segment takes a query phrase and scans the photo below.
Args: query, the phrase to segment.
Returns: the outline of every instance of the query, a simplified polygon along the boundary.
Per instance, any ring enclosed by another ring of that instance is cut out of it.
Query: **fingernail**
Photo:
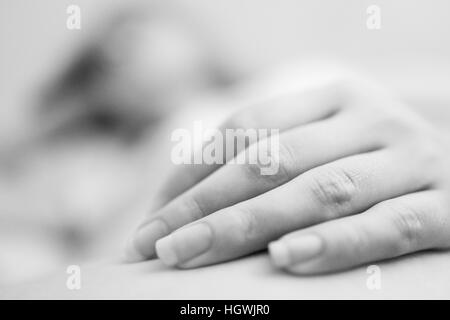
[[[290,265],[291,261],[290,254],[288,249],[286,245],[281,242],[283,241],[277,241],[269,244],[268,249],[274,265],[280,268]]]
[[[282,268],[306,262],[317,256],[321,252],[323,245],[321,238],[316,235],[309,234],[289,239],[285,239],[270,243],[269,246],[269,252],[273,262],[276,266]]]
[[[136,233],[129,241],[126,251],[126,256],[128,261],[132,262],[145,260],[151,258],[155,255],[155,244],[157,240],[165,236],[169,233],[169,229],[165,222],[161,220],[156,220],[139,228]]]
[[[161,259],[163,263],[169,266],[174,266],[188,261],[200,255],[208,250],[212,243],[212,232],[208,224],[204,223],[198,223],[191,226],[185,227],[157,241],[156,248],[157,256]]]

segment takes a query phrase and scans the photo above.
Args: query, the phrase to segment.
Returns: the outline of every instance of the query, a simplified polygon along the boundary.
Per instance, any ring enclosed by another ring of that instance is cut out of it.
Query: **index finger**
[[[263,103],[258,103],[252,106],[239,111],[233,115],[220,126],[218,129],[224,136],[227,129],[244,129],[240,132],[250,129],[262,128],[269,129],[278,129],[280,133],[297,126],[303,125],[327,118],[343,108],[343,92],[345,91],[339,83],[333,83],[328,84],[324,84],[317,87],[305,88],[297,92],[275,97]],[[238,144],[233,152],[222,152],[224,157],[221,163],[205,164],[181,164],[173,172],[160,189],[155,198],[157,202],[155,206],[157,209],[162,207],[170,201],[204,179],[219,168],[233,157],[228,155],[235,155],[242,151],[248,145],[240,145]],[[236,139],[242,138],[242,133],[236,132]]]

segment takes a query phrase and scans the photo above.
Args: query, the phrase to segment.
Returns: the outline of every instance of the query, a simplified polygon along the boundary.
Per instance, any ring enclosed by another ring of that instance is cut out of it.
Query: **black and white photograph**
[[[450,300],[450,0],[207,0],[0,0],[0,300],[115,300],[178,301],[177,305],[166,305],[167,319],[199,319],[247,316],[271,320],[277,313],[276,301],[321,300]]]

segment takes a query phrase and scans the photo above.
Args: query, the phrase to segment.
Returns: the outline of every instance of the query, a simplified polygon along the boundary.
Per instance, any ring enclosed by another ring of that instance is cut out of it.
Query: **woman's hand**
[[[277,161],[278,171],[272,175],[261,175],[259,164],[230,165],[185,165],[167,183],[161,194],[164,205],[144,221],[133,237],[127,252],[135,259],[142,260],[157,256],[167,265],[189,268],[230,260],[268,247],[274,264],[292,272],[306,274],[333,271],[369,262],[398,256],[425,249],[450,247],[449,162],[449,143],[447,134],[439,131],[380,89],[352,80],[340,80],[272,100],[240,111],[222,125],[221,130],[263,128],[279,129],[279,154],[270,160]],[[260,141],[247,148],[246,152],[254,153],[264,141]]]

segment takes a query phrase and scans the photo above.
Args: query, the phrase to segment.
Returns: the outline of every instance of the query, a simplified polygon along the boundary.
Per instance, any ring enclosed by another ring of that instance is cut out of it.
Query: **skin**
[[[289,272],[299,274],[311,274],[335,271],[428,249],[442,249],[450,247],[449,160],[450,146],[448,133],[437,129],[380,88],[362,81],[342,78],[308,89],[300,89],[294,94],[284,95],[239,111],[225,122],[220,128],[274,128],[280,130],[279,170],[277,174],[266,176],[260,174],[259,164],[182,166],[167,182],[159,194],[160,203],[138,228],[132,237],[127,250],[129,260],[138,261],[158,257],[168,265],[183,268],[190,268],[227,261],[268,248],[273,264]],[[248,146],[248,152],[256,152],[258,144]]]

